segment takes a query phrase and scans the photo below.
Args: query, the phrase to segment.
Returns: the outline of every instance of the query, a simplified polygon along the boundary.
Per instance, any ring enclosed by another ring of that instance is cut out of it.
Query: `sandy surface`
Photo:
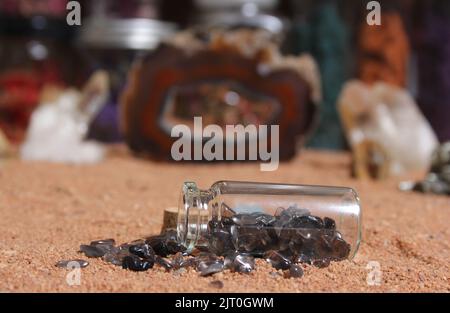
[[[16,159],[0,162],[0,291],[111,291],[188,292],[219,291],[208,284],[219,278],[225,284],[221,291],[234,292],[364,291],[369,292],[392,291],[450,291],[450,197],[398,192],[396,187],[401,178],[392,179],[381,183],[358,181],[350,178],[348,169],[350,162],[349,155],[306,151],[290,162],[282,164],[277,172],[260,172],[258,164],[188,165],[157,163],[136,159],[125,153],[116,153],[101,164],[94,166],[73,166],[42,163],[25,163]],[[125,242],[160,231],[163,208],[176,205],[182,182],[192,179],[205,188],[215,181],[224,179],[267,181],[351,186],[359,191],[363,207],[363,241],[355,260],[336,263],[325,269],[305,267],[305,276],[300,279],[283,279],[263,261],[257,262],[257,270],[248,275],[225,272],[209,278],[200,278],[197,273],[190,271],[177,276],[156,268],[147,272],[134,273],[106,263],[99,259],[90,259],[90,266],[81,270],[81,286],[70,286],[65,282],[69,270],[57,268],[53,265],[61,259],[82,258],[77,252],[79,245],[93,240],[113,237],[118,242]],[[366,267],[370,261],[378,262],[382,276],[380,286],[370,286],[366,280],[370,271]]]

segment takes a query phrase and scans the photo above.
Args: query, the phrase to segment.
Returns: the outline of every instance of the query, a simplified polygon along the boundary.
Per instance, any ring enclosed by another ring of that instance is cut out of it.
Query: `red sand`
[[[16,159],[0,162],[0,291],[28,291],[32,292],[67,291],[80,291],[99,292],[103,291],[194,292],[218,291],[208,283],[219,278],[225,284],[221,291],[242,292],[359,291],[369,292],[392,291],[439,291],[450,292],[450,256],[450,198],[445,196],[426,195],[415,193],[403,193],[397,190],[397,183],[406,177],[379,182],[358,181],[349,177],[350,155],[320,152],[305,151],[293,161],[281,164],[277,172],[260,172],[258,164],[231,164],[197,165],[158,163],[133,158],[128,153],[114,153],[103,163],[93,166],[73,166],[42,163],[26,163]],[[207,278],[201,278],[193,270],[177,275],[156,268],[147,272],[134,273],[108,264],[99,259],[89,259],[90,265],[81,270],[81,286],[69,286],[66,282],[67,269],[56,268],[53,264],[62,259],[85,258],[76,252],[79,245],[95,239],[114,238],[120,243],[159,232],[164,208],[176,205],[183,180],[193,180],[206,189],[214,181],[223,179],[348,186],[356,188],[360,195],[363,208],[363,241],[355,260],[335,263],[324,270],[305,265],[305,276],[299,279],[284,279],[262,260],[257,261],[257,270],[248,275],[226,272]],[[379,286],[370,286],[366,281],[369,271],[366,267],[369,261],[379,262],[382,278]]]

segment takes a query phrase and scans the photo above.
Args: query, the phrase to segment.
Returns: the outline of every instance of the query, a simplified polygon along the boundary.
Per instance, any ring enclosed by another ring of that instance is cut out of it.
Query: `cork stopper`
[[[177,228],[178,208],[176,207],[169,207],[164,210],[163,221],[163,225],[161,230],[162,232],[167,229],[175,229]]]

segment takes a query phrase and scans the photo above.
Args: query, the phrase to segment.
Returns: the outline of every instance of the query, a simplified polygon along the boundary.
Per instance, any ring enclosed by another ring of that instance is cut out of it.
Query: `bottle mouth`
[[[182,191],[180,196],[177,223],[177,236],[179,243],[185,246],[188,253],[195,247],[204,244],[202,241],[202,235],[207,231],[208,211],[208,201],[205,200],[204,193],[197,186],[194,182],[185,182],[183,185]]]

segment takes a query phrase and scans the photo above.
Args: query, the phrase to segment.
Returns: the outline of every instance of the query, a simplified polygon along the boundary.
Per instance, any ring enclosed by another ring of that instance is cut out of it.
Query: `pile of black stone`
[[[208,229],[209,248],[214,254],[226,256],[235,253],[265,258],[277,269],[288,270],[294,263],[306,263],[321,267],[327,267],[331,261],[339,261],[348,258],[351,248],[336,229],[335,221],[329,217],[322,218],[312,215],[308,210],[291,207],[286,209],[280,207],[274,215],[262,213],[236,214],[229,208],[222,211],[231,212],[228,216],[222,216],[221,221],[215,220],[209,222]]]
[[[439,146],[434,153],[432,157],[432,165],[429,172],[424,180],[418,182],[413,184],[412,190],[427,193],[432,193],[439,194],[450,195],[450,142],[446,142]]]
[[[234,272],[249,273],[255,268],[255,257],[263,258],[270,262],[274,268],[284,270],[284,277],[301,277],[304,271],[297,263],[306,263],[321,267],[329,266],[330,261],[339,261],[347,258],[350,252],[350,246],[336,229],[335,221],[330,218],[322,218],[312,215],[306,210],[291,207],[287,209],[280,208],[275,215],[270,215],[261,213],[237,214],[229,208],[225,209],[228,214],[223,214],[220,220],[216,219],[209,222],[206,236],[209,243],[207,247],[197,248],[187,254],[185,247],[178,243],[176,230],[167,230],[159,235],[142,239],[116,246],[113,239],[93,241],[88,245],[80,245],[80,252],[91,258],[101,258],[105,261],[133,271],[145,271],[151,268],[156,264],[168,271],[191,267],[199,271],[201,276],[207,276],[228,269]],[[56,265],[63,266],[69,261],[61,261]]]

